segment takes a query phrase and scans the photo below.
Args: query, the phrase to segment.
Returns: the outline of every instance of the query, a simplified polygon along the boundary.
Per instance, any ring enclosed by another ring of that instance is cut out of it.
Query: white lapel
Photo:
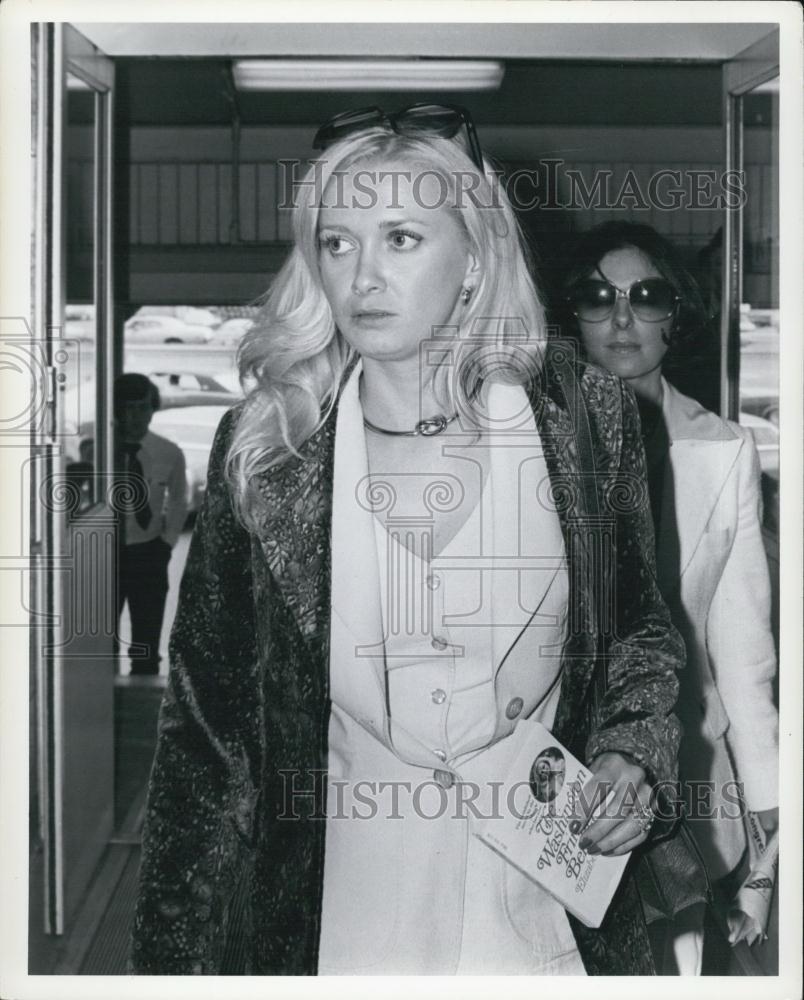
[[[502,566],[511,560],[512,570],[498,569],[488,575],[492,589],[493,631],[493,662],[496,675],[527,626],[542,627],[544,637],[556,627],[555,614],[545,614],[546,598],[558,574],[564,568],[564,546],[559,519],[550,503],[549,477],[535,420],[526,395],[520,387],[493,385],[488,405],[498,433],[493,434],[490,449],[493,484],[491,507],[491,553],[497,565]],[[506,420],[510,416],[512,428],[506,430]]]
[[[335,442],[332,524],[330,671],[330,691],[332,700],[381,740],[390,746],[386,705],[385,664],[379,574],[374,527],[374,517],[367,503],[360,503],[368,480],[368,463],[358,390],[361,367],[358,363],[343,391],[338,409]]]
[[[664,381],[663,415],[669,439],[669,451],[664,467],[660,523],[657,535],[657,566],[659,587],[666,596],[670,594],[689,565],[700,543],[743,442],[729,430],[728,425],[690,398],[684,396]]]

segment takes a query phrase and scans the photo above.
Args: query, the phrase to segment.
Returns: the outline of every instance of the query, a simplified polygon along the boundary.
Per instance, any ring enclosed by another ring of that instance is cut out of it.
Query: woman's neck
[[[658,433],[664,426],[662,417],[663,391],[660,372],[657,368],[656,373],[650,373],[640,379],[628,380],[635,393],[640,416],[643,441],[645,445],[649,467],[666,450],[666,432]]]
[[[649,408],[661,408],[663,400],[663,390],[660,367],[640,376],[625,380],[633,390],[641,407],[645,406]]]
[[[395,430],[409,430],[420,420],[434,415],[442,410],[434,395],[431,378],[423,382],[419,358],[410,361],[389,363],[379,363],[371,359],[364,359],[360,394],[361,402],[365,416],[373,423],[382,427]]]

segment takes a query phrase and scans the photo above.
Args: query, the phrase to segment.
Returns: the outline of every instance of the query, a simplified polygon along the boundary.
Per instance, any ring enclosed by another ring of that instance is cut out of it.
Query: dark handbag
[[[677,913],[698,902],[710,903],[712,899],[711,885],[703,859],[685,816],[682,814],[674,832],[666,839],[648,840],[644,846],[635,852],[636,859],[634,872],[646,919],[648,923],[661,919],[673,919]]]
[[[660,818],[655,821],[648,840],[634,852],[633,871],[642,902],[645,918],[649,923],[662,918],[671,919],[682,910],[697,902],[712,902],[711,884],[703,858],[689,826],[680,801],[670,801],[666,795],[659,798]],[[580,466],[585,473],[580,479],[587,512],[592,516],[600,516],[597,492],[593,485],[594,456],[586,404],[578,385],[574,367],[569,357],[561,367],[561,384],[572,416]],[[607,674],[605,658],[597,659],[591,685],[590,710],[594,719],[607,690]]]
[[[679,912],[696,903],[711,903],[712,889],[705,863],[692,833],[681,801],[673,800],[667,794],[657,796],[658,814],[647,841],[634,851],[632,869],[640,896],[646,921],[650,923],[660,919],[673,919]],[[592,710],[595,715],[607,688],[607,676],[605,661],[601,659],[596,665],[592,685]]]

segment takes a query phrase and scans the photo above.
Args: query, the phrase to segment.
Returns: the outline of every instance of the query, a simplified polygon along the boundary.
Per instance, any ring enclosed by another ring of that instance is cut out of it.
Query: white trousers
[[[669,926],[665,944],[662,970],[665,975],[700,976],[702,968],[705,904],[697,903],[679,912]]]

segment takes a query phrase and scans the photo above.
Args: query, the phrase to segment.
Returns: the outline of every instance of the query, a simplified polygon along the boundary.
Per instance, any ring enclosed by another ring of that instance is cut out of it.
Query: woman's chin
[[[396,362],[419,358],[421,341],[413,337],[403,338],[387,333],[375,331],[370,333],[350,331],[344,334],[344,338],[357,353],[365,360],[370,360],[378,363],[387,362]]]

